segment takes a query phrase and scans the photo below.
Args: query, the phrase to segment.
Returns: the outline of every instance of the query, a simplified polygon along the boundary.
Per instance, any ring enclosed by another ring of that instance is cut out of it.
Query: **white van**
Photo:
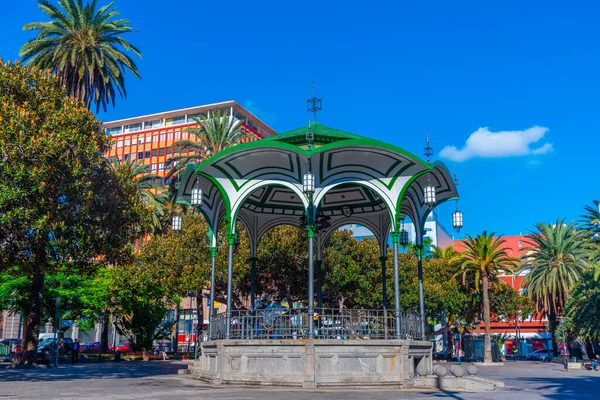
[[[38,337],[38,341],[40,342],[44,340],[51,339],[53,339],[58,336],[55,336],[55,333],[54,333],[40,333]]]

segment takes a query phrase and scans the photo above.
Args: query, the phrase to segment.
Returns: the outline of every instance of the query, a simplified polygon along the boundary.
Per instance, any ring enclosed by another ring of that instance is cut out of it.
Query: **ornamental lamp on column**
[[[190,202],[192,206],[198,206],[202,205],[203,195],[202,190],[200,187],[198,180],[196,180],[196,182],[193,187],[191,193],[191,202]]]

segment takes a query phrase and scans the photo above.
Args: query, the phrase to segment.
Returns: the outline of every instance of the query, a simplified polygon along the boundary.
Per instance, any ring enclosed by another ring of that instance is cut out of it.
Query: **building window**
[[[175,116],[172,120],[172,124],[174,125],[179,124],[184,124],[186,122],[185,119],[185,114],[184,116],[176,117]]]
[[[164,167],[164,163],[159,163],[158,166],[158,170],[161,171],[165,169]]]
[[[182,134],[182,139],[188,139],[189,135],[190,134],[186,131],[185,130]]]
[[[125,147],[130,146],[130,139],[128,138],[126,139],[124,139],[124,145]]]
[[[164,142],[166,138],[166,134],[162,133],[161,135],[160,133],[160,141],[163,142]]]
[[[140,123],[136,124],[134,124],[126,125],[124,131],[125,133],[138,131],[142,129],[142,124]]]
[[[118,134],[122,133],[122,127],[120,126],[118,127],[107,129],[107,133],[110,135]]]
[[[518,247],[522,247],[522,240],[519,240],[518,243]]]
[[[168,132],[167,135],[167,140],[170,141],[173,139],[173,132]]]
[[[138,144],[144,144],[144,137],[145,136],[141,135],[137,137],[138,141]]]
[[[160,127],[162,126],[162,120],[158,119],[159,120],[146,121],[144,124],[145,129],[148,129]]]
[[[117,140],[117,148],[122,148],[123,146],[123,140],[119,140],[118,142]]]
[[[127,161],[131,160],[130,159],[130,154],[125,154],[124,156],[124,160]]]
[[[171,180],[171,178],[166,178],[165,181],[165,185],[169,185]]]
[[[137,153],[131,153],[130,155],[130,159],[133,161],[137,160],[136,159]]]
[[[181,132],[180,130],[176,130],[175,133],[175,140],[177,140],[181,139]]]
[[[157,164],[155,163],[151,165],[151,170],[152,172],[156,172],[157,170]]]
[[[159,151],[159,156],[164,156],[165,154],[165,148],[160,148]]]
[[[157,141],[158,143],[158,134],[154,134],[152,137],[152,142],[156,143]]]
[[[151,156],[151,155],[150,151],[146,151],[145,154],[145,158],[150,158]]]
[[[144,152],[138,152],[138,159],[141,160],[144,158]]]

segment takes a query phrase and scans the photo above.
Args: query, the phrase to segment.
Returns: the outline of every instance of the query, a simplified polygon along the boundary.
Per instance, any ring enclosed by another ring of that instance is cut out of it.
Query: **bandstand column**
[[[317,280],[317,308],[322,308],[322,262],[321,258],[316,260]]]
[[[235,235],[231,234],[228,238],[228,270],[227,293],[227,299],[226,322],[226,326],[225,339],[231,339],[231,324],[232,308],[233,280],[233,267],[234,255]]]
[[[419,291],[419,303],[421,318],[421,325],[422,339],[425,340],[425,329],[426,325],[425,320],[424,295],[423,276],[422,260],[423,248],[422,242],[417,248],[418,271]]]
[[[308,322],[308,338],[314,338],[314,318],[313,320],[314,312],[314,240],[315,236],[314,227],[309,225],[307,228],[308,236],[308,247],[309,251],[308,258]]]
[[[217,247],[210,247],[211,255],[211,274],[210,295],[209,318],[209,337],[211,340],[215,331],[213,325],[214,325],[213,320],[215,308],[214,309],[215,297],[215,285],[216,265]]]
[[[399,233],[397,232],[392,233],[393,247],[394,269],[394,287],[395,309],[395,316],[396,336],[397,340],[401,338],[401,323],[400,300],[399,270],[398,263],[398,253]]]
[[[382,304],[384,312],[387,311],[387,267],[386,269],[387,256],[380,256],[381,265],[382,277]]]
[[[251,309],[253,310],[255,309],[256,281],[256,267],[257,257],[252,257],[250,258],[251,266]]]

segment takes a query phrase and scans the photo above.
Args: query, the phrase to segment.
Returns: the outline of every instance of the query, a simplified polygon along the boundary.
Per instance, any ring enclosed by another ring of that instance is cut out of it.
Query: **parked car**
[[[79,352],[82,353],[90,353],[99,354],[100,352],[101,346],[101,342],[86,342],[80,346],[80,348]]]
[[[552,361],[553,355],[553,354],[552,350],[546,349],[541,349],[528,354],[527,353],[526,359],[529,360],[536,360],[545,362],[549,362]]]
[[[126,353],[131,351],[129,342],[120,342],[115,346],[114,350],[122,353]]]
[[[13,353],[18,353],[21,351],[22,339],[12,338],[8,338],[1,341],[0,342],[0,346],[10,346],[10,352]]]
[[[53,339],[44,339],[38,343],[38,347],[37,349],[38,353],[47,353],[51,352],[55,349],[57,340]]]

